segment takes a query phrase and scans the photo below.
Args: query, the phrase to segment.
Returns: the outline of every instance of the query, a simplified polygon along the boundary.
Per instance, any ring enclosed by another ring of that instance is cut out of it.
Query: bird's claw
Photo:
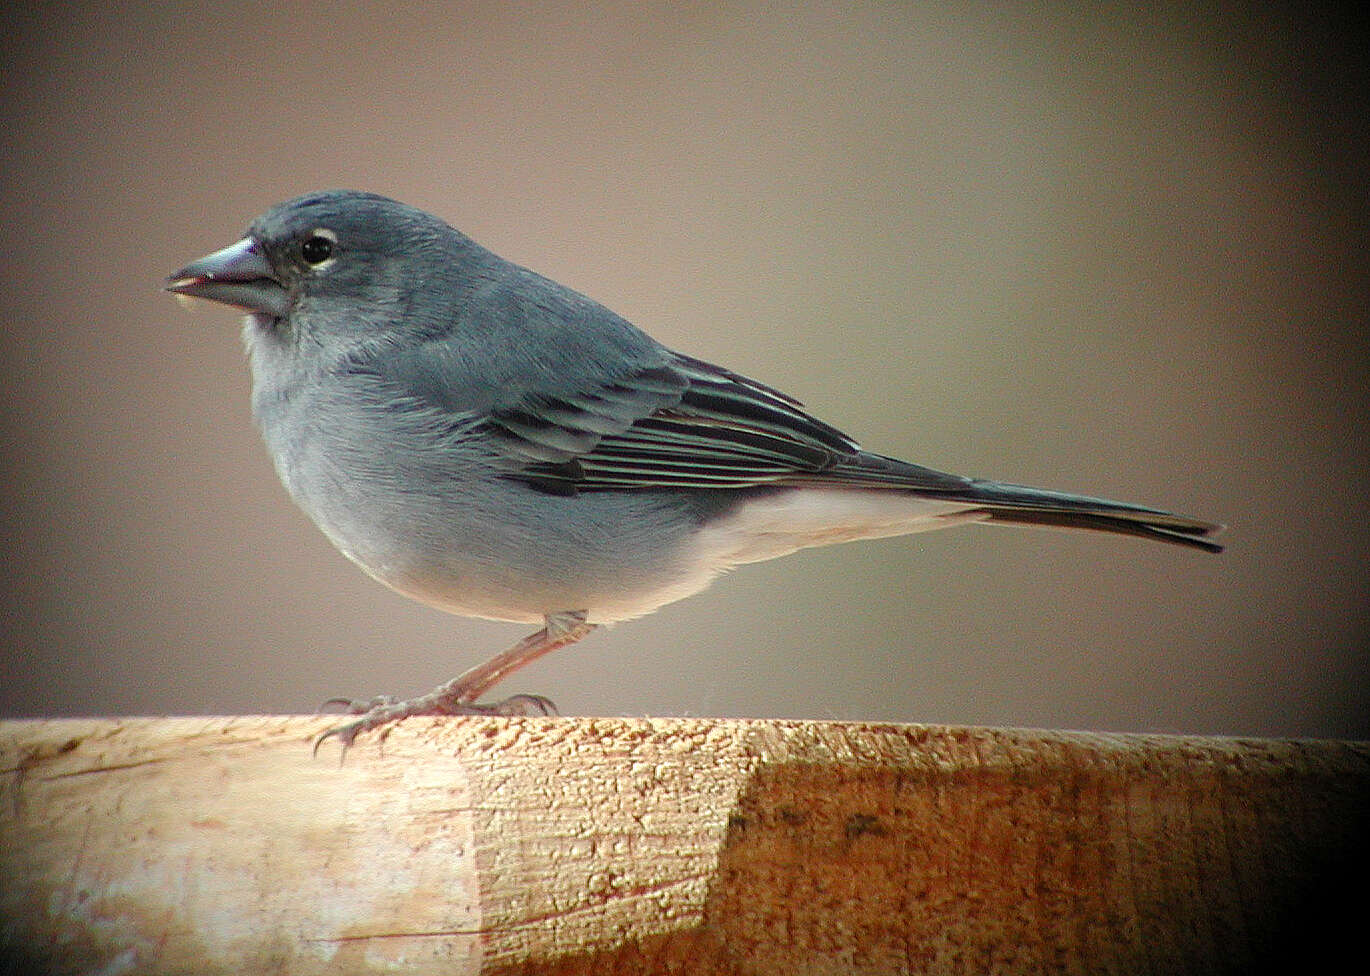
[[[337,705],[342,706],[342,714],[364,715],[374,710],[397,704],[399,700],[395,696],[381,695],[367,700],[342,697],[335,697],[327,699],[320,705],[318,712],[323,713],[331,706]]]
[[[487,706],[476,706],[474,707],[490,709],[486,714],[509,716],[558,716],[559,712],[555,703],[545,696],[527,693],[520,693]]]
[[[521,693],[497,702],[481,703],[447,699],[443,697],[425,696],[407,701],[398,701],[391,696],[378,696],[367,702],[343,698],[330,699],[323,705],[342,704],[350,714],[360,715],[358,719],[328,729],[315,738],[312,755],[316,756],[320,747],[329,738],[336,738],[341,745],[343,758],[360,734],[382,728],[381,741],[385,738],[393,724],[412,716],[480,715],[485,716],[555,716],[559,714],[555,703],[543,695]]]

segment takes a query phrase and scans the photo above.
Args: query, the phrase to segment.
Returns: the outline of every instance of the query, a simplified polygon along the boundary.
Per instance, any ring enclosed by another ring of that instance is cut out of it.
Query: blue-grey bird
[[[253,382],[252,409],[276,468],[291,496],[346,556],[379,581],[423,603],[457,614],[543,626],[536,634],[421,698],[345,702],[358,718],[329,732],[349,745],[358,734],[412,714],[550,711],[548,700],[524,694],[490,706],[478,701],[498,681],[539,656],[583,638],[598,624],[630,619],[697,592],[738,564],[769,559],[807,547],[976,523],[1074,527],[1150,538],[1214,552],[1216,524],[1124,503],[953,475],[863,450],[847,435],[808,414],[797,400],[742,375],[668,349],[601,304],[492,253],[431,214],[368,192],[332,191],[302,195],[266,211],[241,240],[175,272],[167,289],[243,308]]]

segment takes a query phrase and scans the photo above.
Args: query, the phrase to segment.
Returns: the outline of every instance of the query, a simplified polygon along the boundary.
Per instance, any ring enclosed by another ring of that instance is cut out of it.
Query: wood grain
[[[335,747],[311,756],[310,740],[334,720],[323,716],[32,721],[0,722],[0,973],[620,973],[783,974],[1252,972],[1287,950],[1334,955],[1351,944],[1367,905],[1363,886],[1332,899],[1330,885],[1364,872],[1370,744],[1102,734],[846,723],[640,719],[416,719],[357,744],[340,765]]]

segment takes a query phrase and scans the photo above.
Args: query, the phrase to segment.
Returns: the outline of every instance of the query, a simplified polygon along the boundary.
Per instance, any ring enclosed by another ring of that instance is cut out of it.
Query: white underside
[[[540,623],[547,614],[584,611],[589,623],[605,624],[638,617],[704,589],[718,576],[738,565],[776,558],[804,548],[946,528],[983,520],[988,513],[972,504],[925,498],[899,491],[831,488],[809,488],[755,499],[707,525],[686,540],[677,540],[675,557],[657,561],[657,569],[636,574],[607,567],[590,582],[564,586],[561,581],[524,579],[514,583],[450,579],[392,571],[384,563],[372,564],[357,557],[335,538],[340,548],[377,579],[411,598],[454,614],[515,622]]]
[[[924,498],[897,491],[811,488],[762,498],[742,506],[728,516],[703,528],[681,554],[681,575],[669,584],[643,589],[627,588],[606,602],[588,608],[590,622],[606,623],[640,616],[704,589],[714,578],[738,565],[775,558],[806,548],[941,529],[983,520],[989,513],[968,503]]]

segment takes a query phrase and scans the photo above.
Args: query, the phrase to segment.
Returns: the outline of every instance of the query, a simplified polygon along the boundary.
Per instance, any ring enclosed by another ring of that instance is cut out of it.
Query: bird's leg
[[[556,715],[555,704],[541,695],[520,694],[496,703],[479,704],[478,699],[493,686],[518,669],[550,652],[581,640],[595,628],[596,624],[586,623],[586,611],[546,614],[544,627],[507,650],[423,695],[402,702],[383,696],[363,702],[332,698],[327,704],[342,704],[360,717],[355,721],[327,730],[315,741],[314,750],[327,738],[337,737],[345,751],[359,735],[411,716],[480,714],[485,715]]]

